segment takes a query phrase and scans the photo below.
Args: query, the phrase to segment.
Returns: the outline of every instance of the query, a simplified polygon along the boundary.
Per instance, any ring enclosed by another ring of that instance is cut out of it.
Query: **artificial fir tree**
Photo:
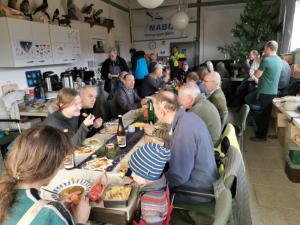
[[[218,47],[218,50],[225,54],[229,55],[232,60],[234,60],[234,69],[240,69],[248,57],[250,51],[255,49],[262,52],[264,43],[269,40],[275,39],[276,41],[276,36],[279,31],[281,26],[280,26],[278,21],[280,4],[280,0],[274,0],[266,2],[262,0],[248,0],[245,7],[244,12],[240,16],[240,22],[235,24],[235,28],[231,30],[232,34],[236,39],[236,41],[230,44],[225,43],[224,47]]]

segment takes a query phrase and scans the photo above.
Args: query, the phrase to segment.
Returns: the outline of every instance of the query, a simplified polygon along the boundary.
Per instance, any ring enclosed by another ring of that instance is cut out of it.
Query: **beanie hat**
[[[171,154],[170,150],[158,144],[154,143],[148,143],[143,146],[133,153],[129,162],[129,167],[134,173],[143,178],[149,180],[155,180],[159,179],[164,168],[166,163],[170,160]]]

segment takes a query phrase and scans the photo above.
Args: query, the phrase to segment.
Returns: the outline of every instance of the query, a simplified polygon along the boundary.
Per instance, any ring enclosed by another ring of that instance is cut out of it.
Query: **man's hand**
[[[112,76],[109,72],[108,75],[108,79],[112,79]]]
[[[150,124],[145,124],[144,129],[145,133],[149,135],[153,135],[153,134],[155,130],[155,129],[154,125]]]
[[[95,116],[91,114],[89,114],[88,117],[86,117],[84,121],[83,120],[84,125],[88,127],[94,124]]]
[[[144,98],[142,99],[141,100],[141,105],[143,105],[147,104],[147,100],[148,99]]]
[[[99,128],[102,126],[103,122],[102,118],[101,117],[96,119],[95,119],[93,124],[94,128],[98,129]]]

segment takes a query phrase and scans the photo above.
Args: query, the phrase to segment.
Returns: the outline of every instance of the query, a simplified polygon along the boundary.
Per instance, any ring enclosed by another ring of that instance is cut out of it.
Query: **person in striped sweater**
[[[148,143],[133,153],[129,162],[129,168],[131,172],[131,177],[136,183],[140,185],[139,195],[137,207],[135,215],[135,225],[159,225],[168,224],[169,219],[170,215],[170,209],[168,193],[166,182],[166,179],[163,173],[164,168],[166,163],[170,160],[171,155],[170,150],[163,147],[157,144],[153,143]]]

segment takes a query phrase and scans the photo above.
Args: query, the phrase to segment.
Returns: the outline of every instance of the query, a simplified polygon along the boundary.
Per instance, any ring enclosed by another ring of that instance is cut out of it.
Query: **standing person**
[[[92,86],[88,85],[87,85],[80,89],[79,93],[81,101],[82,108],[80,112],[79,121],[79,122],[78,126],[82,125],[81,124],[87,116],[91,114],[94,115],[95,115],[95,106],[97,94],[95,90]],[[103,121],[101,117],[99,117],[94,120],[94,122],[93,126],[90,130],[87,135],[87,137],[90,137],[97,133],[100,129],[102,125]]]
[[[134,76],[135,80],[135,87],[139,94],[141,86],[146,75],[147,76],[149,74],[147,61],[145,57],[145,52],[143,51],[137,51],[132,57],[132,72]]]
[[[12,150],[8,156],[4,173],[0,180],[0,191],[1,195],[0,200],[0,224],[5,225],[23,224],[40,225],[63,225],[86,224],[90,213],[89,199],[82,195],[79,203],[71,215],[69,211],[61,201],[52,201],[46,202],[42,201],[39,194],[41,186],[46,186],[54,177],[60,169],[66,156],[74,151],[72,145],[68,136],[61,131],[55,128],[47,126],[42,126],[29,129],[25,131],[17,138]],[[67,197],[64,203],[70,203]],[[32,207],[37,207],[40,206],[40,210]]]
[[[116,112],[113,112],[115,118],[119,115],[122,115],[131,110],[141,108],[142,104],[146,104],[146,99],[141,99],[136,92],[134,88],[135,81],[134,76],[130,73],[128,73],[124,76],[123,81],[123,86],[115,93],[114,100],[113,99]]]
[[[224,94],[220,86],[221,82],[221,80],[220,75],[216,72],[210,72],[204,76],[204,85],[206,90],[209,94],[208,100],[214,104],[218,111],[221,119],[222,128],[223,128],[227,121],[228,115],[228,111],[226,99]]]
[[[140,97],[144,98],[144,97],[153,95],[156,92],[162,88],[163,88],[164,82],[161,78],[162,76],[162,65],[158,63],[153,63],[150,69],[150,73],[144,80],[140,90]]]
[[[271,117],[272,101],[277,95],[278,89],[278,85],[282,68],[282,60],[277,55],[278,43],[275,41],[270,41],[265,44],[264,49],[264,58],[261,63],[259,67],[255,72],[255,77],[259,79],[256,98],[258,103],[260,106],[260,113],[255,113],[253,115],[257,128],[257,130],[254,137],[249,138],[253,141],[266,141],[270,117]]]
[[[178,94],[180,104],[187,110],[196,114],[204,121],[207,127],[211,137],[214,145],[216,145],[220,139],[221,129],[221,121],[219,113],[215,106],[201,94],[199,89],[195,82],[188,82],[180,87]]]
[[[71,139],[73,146],[76,147],[80,146],[86,137],[89,131],[89,126],[94,125],[94,121],[95,117],[91,114],[86,117],[80,125],[78,122],[82,106],[81,105],[81,101],[80,97],[78,93],[75,89],[67,88],[63,88],[58,92],[57,101],[58,111],[54,112],[47,117],[43,123],[50,126],[57,128],[68,134]]]
[[[116,86],[117,84],[118,78],[117,76],[123,71],[129,71],[126,61],[118,55],[118,52],[116,48],[110,48],[108,52],[109,56],[109,58],[104,61],[102,65],[101,72],[102,77],[105,81],[105,83],[104,90],[111,95],[109,96],[112,97],[115,91]]]
[[[180,67],[180,60],[185,59],[186,59],[186,55],[185,54],[180,52],[177,46],[173,46],[171,50],[170,64],[171,72],[171,79],[178,79],[178,75]]]
[[[287,94],[286,92],[287,92],[286,90],[289,85],[290,81],[291,73],[291,68],[289,64],[284,60],[282,58],[282,65],[283,65],[280,76],[278,87],[278,96],[283,96]]]
[[[171,158],[169,164],[169,170],[165,173],[169,186],[172,188],[178,188],[193,191],[198,191],[208,193],[213,193],[213,184],[218,178],[218,173],[214,153],[214,147],[208,130],[202,119],[194,113],[185,111],[184,109],[180,108],[176,95],[174,93],[166,91],[162,91],[154,95],[153,102],[156,116],[160,122],[166,123],[170,126],[169,133],[171,138],[166,147],[171,148]],[[190,203],[205,202],[213,200],[208,197],[197,197],[183,196],[176,194],[175,200],[181,202]]]

